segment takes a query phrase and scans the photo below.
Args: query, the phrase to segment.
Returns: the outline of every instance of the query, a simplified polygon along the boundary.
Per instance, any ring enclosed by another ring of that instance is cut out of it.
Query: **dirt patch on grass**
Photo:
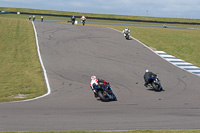
[[[21,98],[26,98],[26,95],[24,94],[19,94],[15,96],[12,97],[14,98],[23,99]]]
[[[151,48],[153,50],[158,50],[156,48],[150,47],[148,48]]]

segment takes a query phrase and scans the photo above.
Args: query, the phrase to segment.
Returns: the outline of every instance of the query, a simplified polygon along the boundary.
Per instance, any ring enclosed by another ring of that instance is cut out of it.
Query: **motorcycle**
[[[75,23],[75,20],[72,20],[72,25],[76,24]]]
[[[128,41],[129,39],[129,33],[127,32],[125,33],[124,34],[125,37]]]
[[[150,80],[150,83],[146,86],[158,92],[163,91],[164,91],[161,85],[161,83],[159,79],[157,78],[159,77],[152,77],[148,80]]]
[[[71,21],[73,26],[75,24],[75,20],[77,20],[73,17],[72,16]]]
[[[164,23],[163,28],[167,28],[167,24],[166,26]]]
[[[82,22],[83,26],[85,25],[85,20],[80,21]]]
[[[111,87],[109,83],[105,85],[103,84],[98,85],[94,87],[95,90],[97,94],[97,98],[98,96],[102,102],[117,101],[117,99],[113,92]]]

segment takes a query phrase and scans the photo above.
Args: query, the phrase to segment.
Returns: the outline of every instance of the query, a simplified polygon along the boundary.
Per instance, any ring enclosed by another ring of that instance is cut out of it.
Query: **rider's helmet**
[[[147,68],[145,72],[150,72]]]
[[[127,27],[123,30],[128,33],[130,32],[130,31],[128,27]]]
[[[86,19],[85,16],[82,16],[81,19],[84,20]]]
[[[94,76],[91,76],[91,80],[96,80],[96,76],[92,75]]]

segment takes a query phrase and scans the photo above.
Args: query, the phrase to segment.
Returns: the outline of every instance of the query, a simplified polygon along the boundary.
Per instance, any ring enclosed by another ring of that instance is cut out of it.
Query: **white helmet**
[[[91,80],[96,80],[96,76],[92,75],[94,76],[91,76]]]
[[[147,68],[145,72],[150,72]]]

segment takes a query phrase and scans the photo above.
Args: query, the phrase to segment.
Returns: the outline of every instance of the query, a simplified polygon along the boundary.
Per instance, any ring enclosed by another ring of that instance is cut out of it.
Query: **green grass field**
[[[1,39],[0,46],[0,63],[1,67],[0,72],[0,102],[7,102],[11,101],[27,99],[36,97],[41,95],[46,92],[46,88],[43,77],[41,66],[39,62],[38,55],[37,56],[36,46],[33,28],[31,23],[32,22],[20,19],[0,18],[0,41]],[[17,98],[18,96],[22,96],[21,98]]]

